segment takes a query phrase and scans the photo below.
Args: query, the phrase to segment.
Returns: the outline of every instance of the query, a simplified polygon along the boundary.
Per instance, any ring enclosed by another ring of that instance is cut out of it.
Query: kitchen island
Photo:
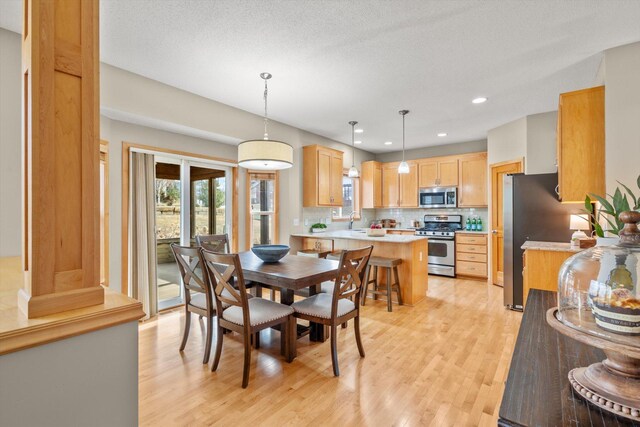
[[[290,239],[291,253],[295,254],[300,250],[337,251],[344,249],[353,249],[373,245],[373,256],[402,259],[402,263],[398,268],[401,291],[404,305],[414,305],[425,299],[428,286],[428,271],[427,267],[428,253],[428,241],[426,237],[422,236],[394,234],[389,234],[379,237],[368,237],[365,231],[347,230],[318,233],[305,233],[291,234]],[[386,277],[383,268],[379,274],[380,283],[385,284]]]

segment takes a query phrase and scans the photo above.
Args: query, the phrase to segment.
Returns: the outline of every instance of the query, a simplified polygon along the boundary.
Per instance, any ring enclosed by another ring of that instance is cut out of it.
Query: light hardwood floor
[[[332,375],[329,343],[310,343],[307,337],[298,341],[298,357],[289,365],[279,355],[279,332],[263,331],[261,350],[253,350],[249,388],[241,389],[242,345],[238,336],[225,337],[220,365],[216,373],[210,372],[210,365],[202,365],[203,325],[194,319],[189,341],[183,354],[178,351],[184,320],[182,310],[164,313],[140,326],[139,416],[141,425],[336,425],[406,426],[423,425],[496,425],[499,407],[521,317],[520,313],[505,310],[502,305],[502,289],[479,281],[439,278],[430,275],[428,298],[415,307],[395,306],[390,314],[382,301],[368,303],[361,311],[363,340],[366,357],[361,359],[358,354],[352,324],[346,329],[339,329],[338,347],[341,376],[337,378]]]

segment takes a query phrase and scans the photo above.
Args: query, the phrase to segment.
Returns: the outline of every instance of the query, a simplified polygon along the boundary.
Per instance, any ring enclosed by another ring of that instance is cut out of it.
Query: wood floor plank
[[[431,277],[427,299],[413,307],[398,306],[389,314],[383,301],[372,301],[362,308],[361,330],[366,357],[360,359],[356,345],[352,321],[347,329],[338,329],[338,346],[341,377],[333,378],[329,342],[313,343],[306,337],[298,341],[298,357],[290,364],[281,359],[279,331],[264,331],[261,336],[261,348],[252,352],[250,381],[248,389],[241,389],[243,348],[238,334],[225,334],[221,360],[217,372],[210,372],[210,365],[201,364],[204,342],[204,324],[193,317],[190,337],[184,352],[178,352],[184,321],[182,309],[163,313],[140,325],[139,406],[140,425],[246,425],[250,426],[327,425],[383,425],[388,426],[441,425],[495,425],[521,315],[502,307],[502,289],[479,281]]]

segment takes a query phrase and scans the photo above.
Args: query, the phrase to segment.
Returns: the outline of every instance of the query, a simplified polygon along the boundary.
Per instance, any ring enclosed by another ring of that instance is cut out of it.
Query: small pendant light
[[[283,142],[269,139],[267,127],[268,123],[267,106],[267,97],[268,93],[267,86],[267,81],[272,77],[271,73],[260,73],[260,77],[264,80],[264,132],[263,139],[258,139],[245,141],[239,144],[238,149],[238,165],[244,168],[260,170],[276,170],[290,168],[293,164],[293,149],[291,145]]]
[[[348,177],[353,178],[358,178],[359,176],[359,172],[358,170],[355,166],[355,125],[359,122],[355,121],[350,121],[349,124],[351,125],[352,129],[352,165],[348,172]]]
[[[405,117],[409,112],[409,110],[400,110],[399,113],[402,117],[402,161],[398,167],[398,174],[408,174],[410,171],[409,164],[405,160]]]

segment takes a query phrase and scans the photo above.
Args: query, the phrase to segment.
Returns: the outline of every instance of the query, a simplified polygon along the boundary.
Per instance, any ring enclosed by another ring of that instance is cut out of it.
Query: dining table
[[[272,263],[264,262],[251,251],[247,251],[239,253],[244,279],[262,285],[279,290],[281,304],[291,305],[294,301],[294,295],[296,291],[308,290],[308,295],[312,296],[320,292],[320,286],[322,282],[335,279],[339,268],[339,262],[333,260],[288,254],[278,262]],[[327,332],[324,325],[311,322],[308,328],[298,324],[298,337],[309,335],[311,341],[324,342],[327,338]]]

